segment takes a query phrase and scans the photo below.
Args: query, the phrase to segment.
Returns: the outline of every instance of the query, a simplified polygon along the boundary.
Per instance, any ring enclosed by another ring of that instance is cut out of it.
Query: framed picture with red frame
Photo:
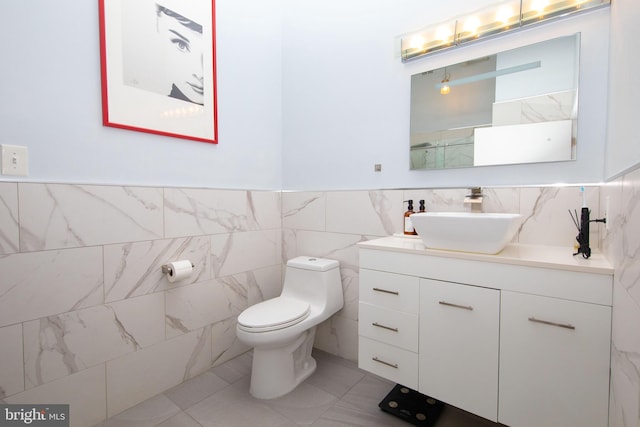
[[[99,0],[100,42],[102,84],[103,125],[209,143],[217,143],[217,112],[215,36],[215,0]]]

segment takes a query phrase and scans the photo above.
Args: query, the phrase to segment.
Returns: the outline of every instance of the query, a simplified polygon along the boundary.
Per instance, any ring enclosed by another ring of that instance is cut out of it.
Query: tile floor
[[[252,397],[248,392],[252,357],[250,351],[148,400],[99,424],[94,427],[201,427],[214,426],[237,427],[266,427],[270,426],[287,427],[307,426],[316,427],[342,426],[391,427],[408,427],[412,425],[380,410],[377,405],[393,387],[393,383],[359,369],[356,363],[319,351],[313,351],[318,364],[317,371],[294,391],[283,397],[271,400],[259,400]],[[494,427],[499,425],[477,417],[447,405],[435,427]]]

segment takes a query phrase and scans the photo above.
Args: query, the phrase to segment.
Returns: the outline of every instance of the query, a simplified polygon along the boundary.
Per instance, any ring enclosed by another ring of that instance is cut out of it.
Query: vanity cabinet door
[[[422,279],[420,285],[419,378],[419,391],[423,393],[493,421],[497,420],[500,294],[499,290],[426,279]]]
[[[608,425],[611,307],[546,297],[502,291],[501,304],[499,395],[499,422],[515,427],[561,426],[566,427],[600,427]]]

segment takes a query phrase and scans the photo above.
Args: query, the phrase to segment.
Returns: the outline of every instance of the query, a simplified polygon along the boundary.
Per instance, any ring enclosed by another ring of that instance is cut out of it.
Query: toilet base
[[[280,397],[292,391],[315,371],[317,364],[315,360],[311,355],[315,333],[315,326],[302,334],[291,343],[278,347],[255,347],[253,351],[253,358],[250,389],[250,395],[260,399],[272,399]]]

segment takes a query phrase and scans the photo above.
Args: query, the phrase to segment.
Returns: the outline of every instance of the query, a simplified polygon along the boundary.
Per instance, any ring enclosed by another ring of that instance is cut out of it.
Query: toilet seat
[[[303,301],[282,296],[259,303],[244,310],[238,317],[237,322],[240,329],[249,332],[265,332],[285,328],[297,324],[309,316],[310,310],[310,305]]]

